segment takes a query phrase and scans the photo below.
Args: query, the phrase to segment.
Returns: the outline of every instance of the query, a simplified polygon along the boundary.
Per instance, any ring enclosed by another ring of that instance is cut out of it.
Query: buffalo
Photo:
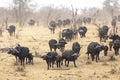
[[[110,40],[111,38],[113,43],[116,39],[120,40],[120,36],[116,34],[112,34],[114,35],[110,35],[109,38]]]
[[[56,33],[55,32],[55,29],[57,25],[58,24],[54,21],[51,21],[49,24],[49,29],[50,29],[52,34]]]
[[[57,24],[58,27],[61,27],[63,23],[63,21],[62,20],[58,20],[56,24]]]
[[[29,19],[31,20],[27,23],[31,26],[35,25],[35,20],[31,19]]]
[[[113,48],[115,52],[116,57],[119,53],[120,44],[120,40],[116,39],[113,43]]]
[[[87,28],[84,26],[83,27],[79,27],[78,31],[81,38],[86,37]]]
[[[34,64],[33,61],[33,57],[32,53],[29,53],[27,57],[29,61],[27,62],[30,64]]]
[[[7,29],[11,37],[13,34],[15,37],[15,33],[16,27],[14,25],[10,25],[8,29]]]
[[[64,51],[65,46],[67,43],[67,42],[64,38],[60,38],[62,39],[59,39],[59,46],[61,51]]]
[[[98,44],[100,43],[95,42],[91,42],[88,46],[87,49],[87,53],[85,54],[88,54],[88,60],[89,58],[89,53],[91,56],[93,62],[94,60],[95,55],[96,57],[96,62],[98,62],[99,58],[100,60],[99,55],[102,50],[104,50],[104,55],[107,56],[107,52],[108,50],[105,46]]]
[[[112,35],[111,36],[110,34],[109,39],[111,39],[113,40],[109,42],[109,47],[111,52],[113,45],[114,41],[118,39],[119,40],[120,40],[120,36],[116,34]]]
[[[82,21],[83,21],[84,24],[88,23],[89,25],[91,23],[92,19],[89,17],[83,17]]]
[[[20,52],[15,49],[12,48],[8,50],[8,54],[13,54],[11,55],[15,56],[16,60],[16,64],[18,61],[18,59],[17,59],[19,55],[18,56],[19,53]]]
[[[66,19],[64,20],[63,21],[63,26],[69,25],[71,22],[71,20],[70,19]]]
[[[108,30],[109,30],[108,26],[104,25],[103,27],[98,29],[100,39],[100,43],[102,41],[106,42],[106,41],[108,37],[107,33],[108,35]]]
[[[67,41],[71,41],[73,37],[73,31],[70,29],[65,29],[63,30],[62,31],[62,38],[65,38]]]
[[[62,62],[65,58],[65,66],[69,67],[67,66],[69,66],[69,61],[73,61],[74,62],[74,66],[77,67],[76,62],[76,61],[79,56],[79,54],[78,53],[74,53],[74,51],[72,50],[65,50],[62,54]],[[66,64],[66,62],[67,62],[67,63]]]
[[[81,47],[79,43],[78,42],[74,42],[72,45],[72,51],[73,49],[74,53],[78,53],[79,54]]]
[[[59,54],[56,52],[49,52],[45,55],[41,56],[42,59],[46,61],[47,65],[47,69],[49,70],[50,68],[51,66],[52,68],[56,60],[56,56]],[[59,63],[59,60],[58,61]]]
[[[8,54],[11,54],[15,56],[16,58],[16,63],[17,61],[17,57],[18,57],[21,63],[21,65],[25,66],[24,65],[25,57],[26,59],[26,65],[27,63],[27,59],[32,60],[33,59],[31,54],[29,52],[29,48],[27,47],[23,47],[19,45],[17,46],[13,49],[10,49],[8,52]],[[30,61],[29,60],[29,62],[30,62]]]
[[[56,58],[56,63],[57,67],[61,67],[62,57],[61,55],[57,55]]]
[[[57,40],[53,39],[51,39],[50,41],[49,39],[49,44],[50,50],[51,52],[53,48],[54,50],[55,52],[58,47],[59,50],[59,43],[58,45]]]

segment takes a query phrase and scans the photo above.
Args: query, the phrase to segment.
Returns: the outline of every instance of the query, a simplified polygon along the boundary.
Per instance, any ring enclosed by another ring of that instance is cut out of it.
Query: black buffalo
[[[62,22],[63,26],[69,25],[71,23],[70,19],[67,19],[63,20],[63,24]]]
[[[63,21],[62,20],[58,20],[56,24],[57,24],[58,27],[61,27],[63,25]]]
[[[90,17],[87,17],[86,20],[87,23],[90,24],[92,20]]]
[[[120,40],[116,39],[113,43],[113,48],[115,52],[116,57],[119,53],[120,44]]]
[[[107,56],[108,50],[108,46],[106,45],[107,46],[103,46],[104,54],[106,56]]]
[[[61,67],[62,57],[61,55],[57,55],[56,58],[56,63],[57,67]]]
[[[28,59],[29,59],[29,63],[32,61],[33,64],[33,58],[32,54],[29,53],[29,48],[25,47],[17,46],[13,49],[10,49],[8,52],[8,54],[11,54],[15,56],[16,58],[16,63],[17,61],[17,57],[18,57],[21,63],[21,65],[25,66],[24,65],[25,57],[26,59],[26,65],[28,63],[27,60]]]
[[[81,47],[79,43],[78,42],[74,42],[72,45],[72,49],[74,52],[75,53],[79,54]]]
[[[57,25],[58,24],[54,21],[51,21],[49,24],[49,29],[50,29],[52,34],[56,33],[55,32],[55,29]]]
[[[45,60],[47,64],[47,69],[50,69],[51,66],[52,68],[56,60],[56,58],[58,54],[57,52],[49,52],[45,55],[41,56],[41,59],[42,57],[44,61]]]
[[[78,31],[81,38],[84,37],[86,37],[87,28],[84,26],[83,27],[79,27]]]
[[[31,26],[35,25],[35,20],[31,19],[29,19],[31,20],[27,23]]]
[[[107,33],[108,35],[108,30],[109,30],[108,26],[104,25],[103,27],[98,29],[100,39],[100,43],[102,41],[106,42],[106,41],[108,37]]]
[[[65,46],[67,43],[67,42],[64,38],[60,38],[62,39],[59,39],[59,46],[61,51],[64,51]]]
[[[82,21],[83,21],[84,24],[88,23],[89,25],[91,22],[92,21],[90,17],[84,17]]]
[[[14,25],[10,25],[8,29],[7,29],[11,37],[13,34],[15,37],[15,33],[16,27]]]
[[[88,60],[89,58],[89,53],[91,56],[93,62],[94,60],[95,55],[96,57],[96,62],[98,62],[99,58],[100,60],[99,55],[100,53],[103,49],[105,53],[104,54],[106,57],[107,55],[107,50],[109,50],[105,48],[105,46],[98,44],[100,43],[95,42],[91,42],[88,46],[87,48]]]
[[[112,34],[114,35],[110,35],[109,38],[110,39],[112,39],[113,43],[116,39],[120,40],[120,36],[116,34]]]
[[[12,48],[8,50],[8,54],[13,54],[11,55],[15,56],[16,60],[16,64],[18,62],[18,58],[17,60],[19,52],[20,51],[18,51],[15,49]]]
[[[113,45],[113,44],[116,39],[120,40],[120,36],[116,34],[112,35],[111,36],[110,34],[109,39],[113,40],[109,42],[109,46],[111,52]]]
[[[69,67],[67,66],[69,66],[69,61],[73,61],[74,62],[74,66],[77,67],[76,62],[75,62],[79,56],[79,54],[78,53],[74,53],[74,51],[72,50],[65,50],[62,54],[62,60],[66,59],[65,60],[65,66]],[[67,63],[66,64],[66,62],[67,62]]]
[[[53,39],[51,39],[50,41],[49,39],[49,44],[50,50],[51,52],[53,48],[54,50],[55,52],[58,47],[59,49],[59,43],[58,45],[57,40]]]
[[[30,64],[34,64],[33,61],[33,57],[32,53],[29,53],[27,57],[28,59],[28,63]]]
[[[65,29],[63,30],[62,31],[62,38],[65,38],[67,41],[71,41],[73,37],[73,31],[70,29]]]

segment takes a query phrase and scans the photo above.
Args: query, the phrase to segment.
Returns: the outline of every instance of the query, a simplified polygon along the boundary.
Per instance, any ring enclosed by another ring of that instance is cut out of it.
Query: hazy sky
[[[105,0],[31,0],[33,4],[39,8],[40,7],[50,5],[48,6],[53,6],[57,7],[55,6],[60,7],[66,7],[71,8],[71,4],[75,7],[79,9],[84,8],[94,7],[98,7],[101,8],[103,3]],[[11,5],[12,1],[13,0],[0,0],[0,7],[9,7]]]

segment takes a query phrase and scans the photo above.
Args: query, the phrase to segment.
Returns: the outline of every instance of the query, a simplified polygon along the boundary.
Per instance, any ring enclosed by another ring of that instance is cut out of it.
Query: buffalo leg
[[[47,67],[48,71],[49,69],[50,64],[49,63],[46,59]]]
[[[56,52],[56,48],[54,48],[55,53]]]
[[[22,60],[20,60],[21,64],[22,66]]]
[[[16,60],[16,64],[17,62],[17,56],[15,56]]]
[[[63,63],[63,58],[61,61],[61,66]]]
[[[23,60],[23,67],[24,65],[25,57]]]
[[[69,64],[69,60],[66,61],[68,61],[67,66],[68,68]]]
[[[52,64],[52,68],[53,68],[54,62],[50,63]]]
[[[59,67],[61,67],[61,65],[60,60],[58,64],[59,64]]]
[[[56,62],[57,64],[57,68],[58,66],[58,61]]]
[[[28,63],[27,60],[27,56],[26,59],[26,65]]]
[[[66,65],[66,58],[65,60],[65,67]]]
[[[52,48],[50,48],[50,51],[52,51]]]
[[[99,53],[97,53],[96,56],[96,62],[98,62],[99,58]]]
[[[94,55],[91,55],[92,61],[94,61]]]
[[[118,53],[118,49],[114,49],[115,50],[115,54],[117,57]]]
[[[110,51],[112,51],[112,42],[110,42],[109,45]]]
[[[74,66],[77,67],[76,64],[75,59],[74,62]]]
[[[88,60],[89,58],[89,52],[88,54]]]
[[[99,56],[99,52],[98,55],[98,60],[100,60]]]

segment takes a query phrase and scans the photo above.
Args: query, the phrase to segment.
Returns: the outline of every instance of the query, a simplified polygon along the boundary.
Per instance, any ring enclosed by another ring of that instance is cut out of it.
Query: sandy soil
[[[65,67],[64,65],[60,68],[56,68],[56,65],[54,65],[54,68],[49,70],[47,70],[47,66],[44,60],[40,59],[41,58],[34,57],[34,65],[25,65],[25,67],[20,66],[20,64],[15,64],[15,57],[11,55],[7,54],[7,52],[1,53],[0,51],[0,80],[120,80],[120,63],[119,65],[120,60],[120,56],[115,56],[116,60],[115,61],[111,61],[109,60],[111,55],[114,55],[114,51],[113,50],[108,52],[108,56],[106,58],[103,54],[103,52],[101,52],[100,56],[100,60],[97,64],[95,61],[93,63],[90,58],[88,61],[86,53],[87,46],[90,42],[94,41],[99,42],[99,38],[97,36],[97,28],[93,25],[85,25],[88,27],[88,31],[86,35],[86,38],[82,38],[82,40],[78,35],[78,39],[77,40],[73,40],[66,45],[66,49],[71,49],[72,43],[76,41],[78,41],[82,46],[80,53],[81,54],[76,62],[77,63],[77,67],[76,69],[71,61],[69,67]],[[57,39],[58,41],[59,28],[57,29],[55,35],[51,34],[48,28],[45,28],[41,26],[39,27],[27,27],[23,29],[19,28],[17,28],[16,37],[9,37],[8,32],[6,31],[3,32],[3,35],[4,36],[0,37],[0,48],[11,47],[15,47],[17,43],[20,43],[22,46],[26,46],[30,48],[30,52],[34,54],[32,55],[35,55],[35,51],[42,55],[47,53],[49,50],[48,41],[52,38]],[[109,39],[106,43],[101,43],[108,45]],[[60,54],[62,53],[58,50],[56,51]],[[120,30],[119,33],[120,35]]]

